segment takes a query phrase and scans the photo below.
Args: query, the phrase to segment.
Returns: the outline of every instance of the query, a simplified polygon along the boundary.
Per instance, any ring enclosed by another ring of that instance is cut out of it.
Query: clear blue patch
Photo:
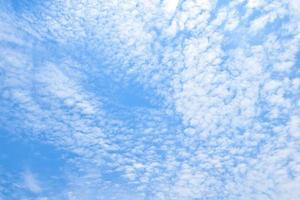
[[[92,81],[94,82],[89,82],[86,87],[90,88],[92,92],[96,93],[96,94],[105,99],[109,99],[111,101],[107,104],[112,104],[112,107],[114,107],[113,104],[117,107],[130,108],[138,108],[136,107],[145,108],[156,108],[159,106],[155,103],[159,103],[158,101],[159,97],[155,93],[155,91],[150,89],[146,89],[139,83],[135,81],[130,81],[124,82],[120,81],[116,81],[112,78],[106,75],[96,76]],[[105,106],[108,108],[111,106]]]
[[[134,83],[130,84],[120,88],[116,95],[121,104],[128,107],[145,107],[149,108],[153,107],[153,106],[149,100],[150,96],[150,93],[145,90],[142,86],[136,83],[137,84]]]
[[[6,5],[10,5],[13,10],[18,14],[19,14],[25,11],[27,12],[29,11],[33,11],[39,6],[46,2],[48,0],[43,1],[37,0],[11,0],[3,4]]]
[[[20,137],[11,137],[12,135],[2,128],[0,128],[0,145],[1,149],[0,156],[0,165],[2,173],[0,173],[0,179],[4,180],[0,186],[6,188],[3,194],[5,198],[10,199],[19,198],[18,196],[14,197],[14,194],[29,196],[33,198],[37,195],[23,187],[19,188],[15,188],[15,184],[23,184],[23,179],[22,174],[28,170],[29,170],[38,177],[37,178],[43,187],[43,192],[48,193],[54,191],[58,191],[65,186],[64,171],[68,167],[65,159],[71,156],[68,153],[61,151],[50,145],[27,139],[25,140]],[[9,176],[6,174],[12,174]]]

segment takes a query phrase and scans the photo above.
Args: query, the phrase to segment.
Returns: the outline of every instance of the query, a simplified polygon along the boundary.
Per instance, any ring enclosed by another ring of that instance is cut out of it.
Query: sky
[[[300,7],[300,0],[93,0],[0,0],[0,200],[299,200],[300,194]]]

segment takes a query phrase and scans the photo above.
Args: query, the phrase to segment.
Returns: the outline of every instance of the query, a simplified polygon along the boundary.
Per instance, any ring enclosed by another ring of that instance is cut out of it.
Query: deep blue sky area
[[[300,194],[300,21],[299,0],[183,0],[135,0],[131,1],[73,0],[49,0],[45,1],[31,0],[0,0],[0,200],[278,200],[299,200]]]

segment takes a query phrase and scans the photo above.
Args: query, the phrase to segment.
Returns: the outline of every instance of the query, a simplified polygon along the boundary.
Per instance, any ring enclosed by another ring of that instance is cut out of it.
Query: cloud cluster
[[[34,138],[74,154],[75,158],[71,160],[83,175],[78,176],[75,172],[69,175],[69,186],[63,190],[62,198],[73,199],[118,199],[158,199],[165,200],[188,199],[288,199],[295,200],[299,196],[300,174],[299,146],[300,138],[300,74],[299,70],[300,16],[297,8],[298,0],[282,1],[247,0],[229,1],[135,1],[131,2],[82,0],[78,1],[61,1],[55,0],[30,5],[26,0],[22,7],[4,0],[1,4],[0,24],[2,28],[0,32],[0,123],[15,137]],[[33,175],[26,173],[23,178],[32,192],[42,191]]]

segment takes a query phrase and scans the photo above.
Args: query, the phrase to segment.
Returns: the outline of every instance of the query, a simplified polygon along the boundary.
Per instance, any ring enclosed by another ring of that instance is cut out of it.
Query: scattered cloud
[[[40,197],[40,199],[140,199],[182,200],[201,199],[288,199],[295,200],[299,195],[296,189],[299,185],[300,165],[299,159],[300,107],[299,54],[300,34],[298,1],[259,1],[255,0],[221,1],[134,1],[130,2],[108,1],[54,1],[28,6],[25,2],[23,11],[18,11],[14,2],[1,1],[0,26],[4,27],[0,32],[0,128],[7,128],[12,137],[37,140],[75,155],[68,159],[70,166],[63,175],[68,180],[64,187],[53,197]],[[22,174],[24,186],[33,193],[40,194],[44,189],[39,177],[31,171],[26,171]]]

